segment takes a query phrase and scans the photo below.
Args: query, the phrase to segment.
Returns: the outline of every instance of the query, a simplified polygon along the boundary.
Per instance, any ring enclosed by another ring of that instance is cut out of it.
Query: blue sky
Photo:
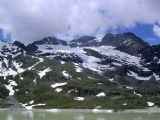
[[[152,29],[153,29],[153,25],[147,24],[139,24],[134,27],[132,28],[120,28],[115,31],[118,33],[119,33],[123,32],[121,33],[126,32],[132,32],[136,34],[137,36],[141,38],[145,41],[151,44],[151,45],[160,44],[160,38],[156,36]]]
[[[59,35],[63,35],[67,37],[76,36],[90,35],[94,35],[94,34],[103,36],[105,33],[110,31],[114,33],[133,32],[138,36],[151,44],[160,44],[160,14],[159,16],[160,8],[160,0],[0,0],[0,28],[2,28],[5,34],[4,39],[10,40],[12,33],[12,40],[17,40],[27,44],[36,40],[39,40],[43,38],[48,36]],[[3,37],[1,30],[0,32],[0,37]]]

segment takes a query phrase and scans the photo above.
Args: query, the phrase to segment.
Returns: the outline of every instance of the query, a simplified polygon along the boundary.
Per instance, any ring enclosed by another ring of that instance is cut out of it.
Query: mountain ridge
[[[145,42],[141,41],[143,40],[139,38],[134,34],[129,32],[128,33],[118,34],[115,35],[108,33],[101,39],[102,40],[97,42],[97,41],[95,37],[87,36],[82,37],[76,40],[71,40],[73,41],[68,42],[58,39],[55,37],[48,37],[38,41],[31,43],[26,46],[23,43],[16,41],[12,44],[10,43],[6,44],[12,48],[9,48],[13,50],[12,46],[16,46],[20,49],[16,52],[22,53],[26,53],[29,55],[31,55],[39,57],[50,57],[50,56],[61,59],[62,60],[66,60],[71,61],[69,60],[76,62],[76,60],[80,62],[81,63],[83,63],[81,57],[77,55],[83,53],[82,57],[83,56],[87,54],[94,57],[98,59],[96,55],[95,56],[96,52],[101,52],[101,53],[96,54],[101,54],[100,59],[104,58],[106,58],[106,60],[104,61],[103,59],[100,63],[105,64],[103,63],[107,60],[110,61],[115,61],[118,66],[118,62],[116,59],[123,57],[123,56],[118,56],[118,52],[123,55],[124,54],[124,57],[128,55],[129,58],[126,59],[137,59],[140,62],[146,61],[147,62],[150,58],[150,62],[152,61],[154,65],[155,64],[154,60],[152,60],[157,58],[157,63],[159,63],[159,59],[160,55],[157,55],[159,48],[159,45],[155,46],[151,46]],[[112,56],[116,58],[111,58],[112,54],[111,56],[106,53],[102,54],[101,55],[102,51],[103,50],[107,52],[114,52],[115,56],[114,55]],[[131,41],[129,46],[128,42],[126,46],[126,41]],[[150,56],[148,59],[148,54],[152,54],[152,59]],[[94,42],[98,43],[92,46],[92,42]],[[75,43],[73,44],[77,44],[76,46],[72,46],[73,42]],[[95,49],[99,47],[101,50],[96,51],[98,50]],[[6,52],[4,47],[2,52]],[[81,53],[76,50],[84,51]],[[104,41],[108,41],[105,44]],[[74,52],[76,51],[80,53],[78,53]],[[150,67],[150,66],[145,65],[145,66]],[[133,43],[135,44],[133,46],[132,42]],[[118,38],[115,37],[119,36],[118,37]],[[88,43],[90,44],[85,44]],[[94,48],[89,48],[92,47]],[[115,57],[117,56],[118,58]],[[127,60],[125,61],[128,62]],[[136,62],[138,61],[133,61]],[[139,64],[141,63],[136,63]],[[90,55],[89,54],[90,51]]]
[[[0,85],[1,83],[0,92],[0,97],[4,100],[7,96],[14,97],[25,107],[30,105],[28,101],[34,100],[36,104],[45,102],[46,105],[40,107],[58,107],[63,108],[64,101],[57,104],[49,98],[56,96],[56,100],[63,98],[68,101],[66,105],[69,108],[76,107],[79,100],[75,96],[81,97],[90,101],[99,99],[100,101],[103,99],[107,100],[107,96],[100,96],[103,98],[96,97],[96,94],[101,93],[108,94],[111,101],[109,101],[101,108],[105,108],[109,107],[109,103],[114,101],[111,97],[119,96],[112,107],[117,108],[116,104],[117,100],[124,102],[121,97],[126,97],[125,91],[130,99],[133,95],[137,100],[137,95],[133,93],[136,91],[144,95],[141,107],[146,105],[147,96],[150,96],[150,91],[153,91],[154,97],[153,101],[156,105],[160,104],[157,99],[156,95],[159,95],[160,81],[160,45],[152,46],[145,42],[134,34],[132,33],[124,33],[115,35],[111,34],[107,34],[101,39],[89,36],[85,36],[68,42],[62,40],[55,37],[48,37],[31,43],[26,46],[23,43],[16,41],[12,44],[4,42],[0,45]],[[59,87],[53,87],[53,84],[59,85]],[[94,105],[89,106],[86,108],[92,108]],[[132,107],[133,107],[131,103],[127,103]],[[124,107],[121,103],[120,108]],[[47,101],[42,98],[46,97]],[[84,106],[86,104],[84,99]],[[0,102],[4,104],[4,101]],[[103,103],[97,103],[102,105]]]

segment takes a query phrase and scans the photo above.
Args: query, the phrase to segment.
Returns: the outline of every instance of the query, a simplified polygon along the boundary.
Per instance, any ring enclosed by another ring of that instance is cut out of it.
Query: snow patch
[[[63,76],[65,76],[67,78],[71,78],[73,76],[71,76],[66,72],[68,71],[62,71]]]
[[[37,82],[36,78],[32,81],[36,84],[37,84]]]
[[[123,106],[126,106],[127,104],[128,103],[124,103]]]
[[[156,80],[160,80],[160,76],[154,73],[153,72],[153,76],[154,76]]]
[[[61,64],[65,64],[65,62],[63,61],[61,61]]]
[[[23,80],[25,78],[21,77],[20,76],[20,80]]]
[[[74,100],[79,101],[84,101],[86,99],[83,97],[75,97]]]
[[[70,93],[75,90],[73,89],[72,89],[67,92]]]
[[[96,97],[105,97],[107,95],[103,92],[102,92],[98,94],[97,93]]]
[[[127,89],[131,90],[135,89],[133,87],[127,86],[126,87]]]
[[[152,107],[156,104],[152,102],[151,102],[147,102],[148,106],[148,107]]]
[[[88,77],[88,79],[96,80],[96,79],[90,76],[86,76]]]
[[[99,82],[96,84],[100,85],[104,84]]]
[[[77,72],[82,72],[84,70],[78,65],[80,64],[74,63],[76,71]]]
[[[47,104],[43,104],[39,103],[41,104],[29,105],[31,106],[26,106],[24,107],[28,110],[32,110],[34,108],[32,107],[41,106],[45,106]]]
[[[116,66],[122,66],[122,64],[114,62],[112,64]]]
[[[64,89],[60,88],[56,88],[55,91],[59,93],[60,92]]]
[[[160,79],[159,75],[158,75],[154,73],[152,73],[154,74],[148,77],[146,77],[138,76],[138,74],[132,71],[129,71],[129,73],[127,73],[128,76],[136,78],[138,80],[147,80],[151,79],[152,76],[155,77],[156,80],[160,80]]]
[[[68,83],[66,82],[64,83],[56,83],[50,86],[53,88],[55,88],[66,85]]]
[[[146,77],[137,76],[139,75],[134,72],[130,71],[128,72],[130,73],[127,73],[128,76],[133,77],[138,80],[149,80],[151,77],[152,76]]]
[[[6,89],[10,90],[9,91],[9,96],[13,96],[15,92],[15,90],[13,88],[13,87],[18,85],[17,84],[15,81],[11,80],[9,80],[9,85],[5,85]]]
[[[33,100],[29,102],[29,104],[33,104],[34,102],[34,100]]]
[[[40,77],[41,78],[46,75],[46,73],[50,72],[52,70],[50,68],[46,68],[46,69],[42,71],[38,71],[40,72],[38,73]]]
[[[114,78],[111,78],[107,80],[111,81],[109,82],[114,82]]]
[[[140,97],[142,97],[142,95],[141,94],[137,94],[135,91],[134,94]]]
[[[76,79],[81,80],[81,78],[79,77]]]

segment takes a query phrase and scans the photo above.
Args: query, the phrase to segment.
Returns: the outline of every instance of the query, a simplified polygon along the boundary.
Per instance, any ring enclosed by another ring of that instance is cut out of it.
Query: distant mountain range
[[[17,41],[11,43],[0,41],[0,107],[24,107],[30,110],[32,107],[39,108],[98,108],[103,108],[114,109],[137,108],[141,108],[155,106],[159,106],[160,104],[160,50],[160,45],[150,45],[132,33],[128,32],[129,33],[117,34],[108,33],[102,38],[98,38],[90,36],[85,36],[68,42],[54,37],[48,37],[38,41],[31,43],[26,46],[22,43]]]

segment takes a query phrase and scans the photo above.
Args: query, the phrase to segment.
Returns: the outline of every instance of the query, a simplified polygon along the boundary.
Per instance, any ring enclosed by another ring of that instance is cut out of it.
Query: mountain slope
[[[23,44],[17,41],[12,44],[2,41],[0,41],[0,94],[0,106],[5,107],[10,106],[14,107],[18,105],[9,101],[17,101],[15,99],[24,107],[29,109],[33,107],[52,108],[96,108],[97,106],[101,106],[100,108],[118,109],[129,108],[143,108],[148,106],[147,102],[152,102],[159,107],[160,103],[159,98],[160,82],[159,84],[160,76],[160,46],[151,46],[136,36],[132,33],[124,33],[115,35],[107,34],[101,39],[89,36],[87,36],[67,42],[54,37],[48,37],[38,41],[33,42],[26,46]]]

